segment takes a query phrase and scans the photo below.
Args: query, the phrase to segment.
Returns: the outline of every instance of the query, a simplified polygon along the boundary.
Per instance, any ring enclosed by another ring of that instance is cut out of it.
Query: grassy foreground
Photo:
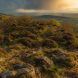
[[[52,20],[38,20],[31,18],[33,17],[23,16],[18,17],[12,16],[0,16],[0,78],[78,78],[78,33],[74,31],[72,25],[66,24],[61,23],[56,20],[52,19]]]

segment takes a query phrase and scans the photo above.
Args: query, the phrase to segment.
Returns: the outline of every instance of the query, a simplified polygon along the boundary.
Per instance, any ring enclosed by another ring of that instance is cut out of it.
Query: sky
[[[29,14],[44,14],[59,13],[78,13],[78,0],[0,0],[0,11],[1,13],[14,14],[22,13]]]

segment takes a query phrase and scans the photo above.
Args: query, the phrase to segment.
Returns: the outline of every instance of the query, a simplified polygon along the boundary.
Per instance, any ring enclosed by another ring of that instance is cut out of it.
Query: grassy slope
[[[75,17],[75,19],[73,14],[72,14],[70,14],[70,18],[68,14],[68,16],[64,15],[65,16],[61,16],[55,15],[57,16],[53,15],[49,15],[37,16],[33,17],[37,19],[41,19],[45,20],[46,19],[47,20],[52,19],[52,18],[60,21],[61,22],[71,24],[77,29],[76,31],[78,31],[78,22],[78,18]]]
[[[6,77],[8,73],[9,75],[10,76],[6,78],[41,78],[65,78],[63,77],[70,78],[77,78],[78,76],[78,40],[78,34],[74,32],[72,28],[68,25],[66,24],[65,23],[64,28],[62,24],[55,20],[37,20],[33,19],[30,17],[20,16],[22,17],[15,17],[3,16],[1,17],[0,18],[0,76],[6,75]],[[21,73],[22,70],[25,73]]]

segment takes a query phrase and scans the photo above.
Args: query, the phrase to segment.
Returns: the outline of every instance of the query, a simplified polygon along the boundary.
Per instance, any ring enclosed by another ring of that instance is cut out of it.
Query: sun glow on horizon
[[[56,12],[61,13],[78,13],[78,0],[53,0],[55,1],[51,0],[48,2],[44,4],[46,5],[42,5],[44,6],[40,9],[30,9],[24,8],[26,9],[20,8],[15,11],[22,13],[54,13],[52,12],[58,13]]]
[[[67,12],[67,11],[71,12],[72,10],[72,12],[77,10],[78,9],[78,0],[56,0],[52,6],[51,3],[49,7],[51,11],[51,9],[52,9],[56,11],[60,11]],[[78,12],[78,11],[77,11],[77,12]]]

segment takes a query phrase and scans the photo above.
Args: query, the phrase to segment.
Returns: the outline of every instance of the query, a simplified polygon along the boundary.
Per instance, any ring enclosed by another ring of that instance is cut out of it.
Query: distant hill
[[[55,19],[61,22],[62,23],[67,23],[73,25],[76,31],[78,31],[78,18],[73,17],[75,18],[72,17],[68,17],[64,15],[65,16],[61,16],[57,15],[59,16],[53,15],[44,15],[40,16],[34,16],[35,19],[47,20],[51,19]]]
[[[1,12],[0,15],[3,15]]]
[[[0,15],[6,15],[8,14],[0,13]]]
[[[55,19],[60,21],[61,22],[71,23],[74,24],[78,25],[78,19],[76,18],[69,17],[63,16],[50,15],[43,15],[41,16],[34,16],[35,19],[45,19],[46,20],[51,19]]]
[[[14,15],[4,13],[0,13],[0,16],[12,16]]]
[[[62,13],[58,15],[68,17],[74,18],[78,18],[78,13]]]

